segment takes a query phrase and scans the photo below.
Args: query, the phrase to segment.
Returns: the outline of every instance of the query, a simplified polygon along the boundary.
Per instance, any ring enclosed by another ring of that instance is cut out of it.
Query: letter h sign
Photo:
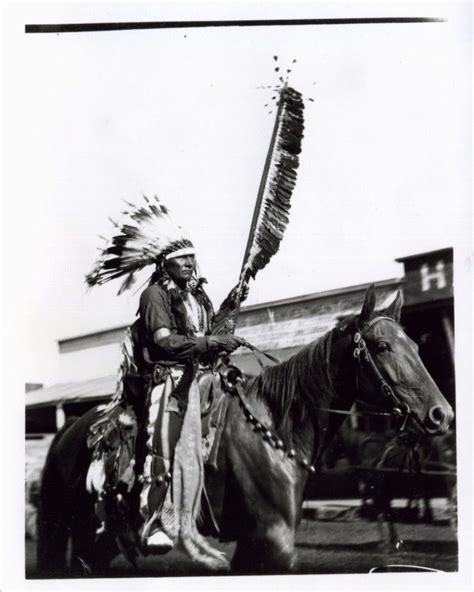
[[[430,268],[427,263],[423,263],[420,268],[421,286],[421,292],[431,291],[433,282],[437,289],[442,289],[446,287],[447,283],[444,263],[442,260],[438,260],[434,268]]]

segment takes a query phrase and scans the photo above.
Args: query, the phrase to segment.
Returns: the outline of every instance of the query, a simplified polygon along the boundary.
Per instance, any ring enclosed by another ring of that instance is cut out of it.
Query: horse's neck
[[[301,397],[296,396],[289,410],[288,423],[278,428],[279,418],[277,413],[274,408],[274,402],[269,401],[260,391],[258,378],[253,380],[247,385],[246,394],[253,414],[259,422],[271,430],[275,430],[290,448],[294,448],[298,450],[300,456],[311,457],[314,450],[314,427],[310,412],[306,410],[301,409]]]
[[[333,394],[331,400],[331,406],[343,409],[349,409],[352,405],[356,397],[356,370],[350,346],[342,336],[340,339],[335,340],[329,360],[329,365],[328,372],[332,385]]]
[[[326,409],[330,407],[350,408],[352,402],[347,402],[348,396],[354,398],[353,389],[350,388],[352,379],[347,377],[348,364],[347,359],[348,345],[343,338],[337,339],[333,340],[333,335],[325,336],[319,346],[313,349],[307,349],[304,354],[308,358],[300,358],[300,364],[294,368],[294,373],[299,372],[298,376],[291,376],[297,381],[295,393],[289,404],[283,425],[279,413],[277,400],[271,400],[257,390],[261,387],[259,379],[251,382],[247,391],[253,412],[260,421],[270,428],[274,428],[279,423],[279,431],[288,444],[294,445],[307,455],[314,455],[317,449],[329,442],[341,424],[344,416],[328,415]],[[284,372],[281,379],[285,377]]]
[[[316,443],[320,456],[331,442],[341,426],[346,417],[344,414],[330,413],[328,409],[339,411],[348,411],[354,402],[356,390],[355,379],[352,370],[352,355],[346,339],[340,337],[332,340],[330,353],[326,367],[327,382],[323,397],[324,405],[318,404],[318,393],[315,398],[316,413],[318,418],[317,425]]]
[[[250,403],[252,412],[259,421],[266,426],[274,428],[275,424],[274,417],[271,411],[268,401],[264,398],[258,395],[258,379],[254,379],[249,384],[246,390],[246,395]]]

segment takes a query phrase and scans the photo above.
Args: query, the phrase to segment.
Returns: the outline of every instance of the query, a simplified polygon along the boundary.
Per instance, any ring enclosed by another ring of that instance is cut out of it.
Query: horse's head
[[[361,312],[351,324],[352,336],[352,348],[357,366],[358,394],[373,403],[384,401],[394,413],[399,415],[413,426],[417,424],[422,430],[431,435],[445,434],[454,416],[453,411],[425,367],[418,353],[418,346],[404,331],[399,324],[403,298],[399,290],[391,305],[381,312],[375,312],[375,290],[372,285],[367,291]]]

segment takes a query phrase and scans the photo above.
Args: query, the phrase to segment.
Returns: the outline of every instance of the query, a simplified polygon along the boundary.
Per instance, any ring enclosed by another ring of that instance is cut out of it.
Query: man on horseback
[[[179,538],[192,557],[215,558],[215,567],[222,566],[222,560],[198,533],[195,525],[203,483],[201,443],[201,401],[226,400],[217,370],[220,360],[241,345],[251,346],[233,335],[241,303],[247,295],[249,280],[265,267],[278,249],[288,222],[291,196],[295,184],[304,127],[302,95],[285,83],[278,88],[279,99],[272,137],[264,168],[238,283],[225,299],[215,317],[196,265],[194,247],[181,228],[172,224],[167,210],[156,198],[126,212],[128,219],[104,249],[94,269],[86,280],[92,286],[126,275],[119,294],[132,285],[136,271],[152,263],[156,268],[149,286],[141,296],[138,321],[132,327],[133,347],[123,345],[124,355],[115,403],[124,401],[133,408],[139,424],[146,424],[146,435],[140,442],[140,430],[128,429],[130,445],[121,448],[128,451],[122,462],[114,463],[114,484],[124,480],[118,473],[125,475],[129,492],[133,486],[133,476],[137,475],[142,484],[140,495],[140,513],[145,521],[141,534],[142,543],[166,549]],[[144,450],[144,460],[137,457],[135,467],[129,451],[135,446],[135,434],[137,438],[137,450]],[[104,461],[98,464],[99,488],[103,486]],[[134,374],[143,380],[145,388],[132,388]],[[217,437],[206,442],[206,450],[216,451]],[[129,421],[122,417],[122,424],[115,426],[117,434],[121,434]],[[120,423],[121,417],[115,406],[116,422]],[[94,470],[87,482],[92,484]]]
[[[155,269],[148,286],[140,296],[139,315],[131,330],[133,355],[123,364],[118,396],[115,401],[131,406],[138,423],[135,465],[133,471],[141,485],[139,508],[143,523],[141,534],[141,545],[163,552],[169,550],[177,538],[193,540],[203,544],[195,529],[195,520],[199,506],[203,480],[203,464],[201,450],[201,399],[209,397],[212,390],[222,391],[216,367],[220,360],[246,342],[231,334],[211,334],[214,317],[212,304],[203,287],[206,280],[199,275],[194,246],[181,229],[173,224],[165,207],[156,199],[152,202],[146,199],[146,205],[124,213],[130,217],[103,252],[94,270],[86,279],[91,286],[128,273],[123,288],[130,285],[134,271],[153,262]],[[124,478],[105,470],[104,490],[116,495],[117,483]],[[128,448],[124,445],[116,445],[118,458]],[[240,292],[240,301],[246,297],[248,290],[244,286]]]
[[[212,305],[202,286],[202,278],[197,278],[194,248],[189,246],[161,256],[150,286],[141,294],[139,311],[140,315],[135,327],[134,336],[136,355],[140,373],[149,377],[150,384],[148,398],[149,407],[147,425],[147,454],[142,474],[144,483],[141,495],[141,512],[146,520],[142,536],[147,541],[147,545],[165,551],[172,546],[172,542],[160,525],[160,515],[168,485],[172,477],[173,455],[180,437],[190,391],[194,382],[205,374],[213,374],[212,367],[220,355],[230,353],[246,342],[233,335],[212,335],[213,310]]]

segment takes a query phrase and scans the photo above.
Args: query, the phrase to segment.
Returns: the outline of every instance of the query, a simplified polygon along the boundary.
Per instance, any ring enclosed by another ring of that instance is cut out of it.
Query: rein
[[[260,367],[262,369],[265,367],[262,361],[258,355],[265,357],[269,360],[276,364],[282,363],[281,361],[275,357],[268,353],[263,351],[246,341],[243,347],[247,348],[252,352]]]
[[[382,416],[391,417],[393,413],[387,412],[363,411],[349,411],[337,409],[318,407],[319,410],[325,411],[329,413],[338,414],[347,416],[362,417],[369,415],[376,416]]]

